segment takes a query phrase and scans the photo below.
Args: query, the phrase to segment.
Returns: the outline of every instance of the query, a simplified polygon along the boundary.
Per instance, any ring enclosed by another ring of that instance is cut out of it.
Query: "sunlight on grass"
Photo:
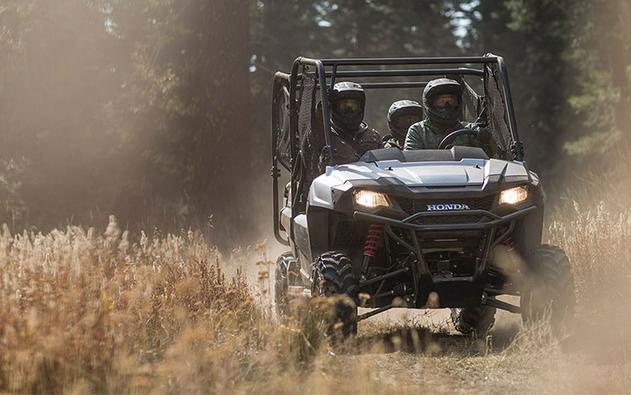
[[[194,392],[333,393],[379,393],[389,389],[403,392],[444,376],[447,369],[453,377],[469,377],[476,383],[496,380],[503,385],[523,385],[523,379],[510,376],[513,381],[503,382],[505,369],[525,377],[538,371],[545,378],[544,370],[562,357],[564,347],[590,351],[586,344],[594,345],[595,356],[605,353],[619,363],[628,363],[631,352],[627,331],[616,332],[611,324],[599,325],[615,311],[629,313],[629,307],[611,308],[613,302],[628,297],[629,269],[631,218],[630,213],[612,214],[601,204],[591,211],[576,207],[549,226],[548,239],[564,247],[572,260],[579,302],[578,333],[574,343],[561,344],[550,337],[547,325],[529,327],[494,348],[450,333],[445,327],[429,328],[414,322],[399,324],[361,324],[359,337],[334,348],[327,342],[321,318],[326,314],[326,301],[316,300],[298,306],[293,319],[277,321],[268,306],[259,301],[270,292],[255,291],[239,269],[230,278],[224,274],[225,259],[197,233],[149,237],[143,233],[133,243],[127,233],[120,230],[113,216],[105,232],[73,226],[46,234],[22,233],[13,235],[5,225],[0,236],[0,359],[0,390],[14,392],[84,393],[89,392],[125,393],[129,392],[188,393]],[[371,372],[396,368],[391,355],[419,366],[419,372],[376,385],[382,375]],[[264,246],[258,246],[257,277],[262,288],[269,287],[269,265]],[[438,370],[426,367],[433,360]],[[613,383],[627,384],[624,377]],[[600,292],[606,283],[610,292]],[[629,323],[628,313],[622,320]]]

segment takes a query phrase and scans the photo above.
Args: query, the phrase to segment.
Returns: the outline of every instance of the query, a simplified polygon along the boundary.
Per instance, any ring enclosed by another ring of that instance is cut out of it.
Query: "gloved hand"
[[[477,130],[476,138],[480,143],[485,144],[489,143],[492,139],[493,137],[491,132],[487,127],[482,127]]]
[[[331,154],[328,148],[331,148],[326,146],[322,149],[320,156],[319,161],[320,172],[323,173],[326,167],[330,163],[331,159]]]

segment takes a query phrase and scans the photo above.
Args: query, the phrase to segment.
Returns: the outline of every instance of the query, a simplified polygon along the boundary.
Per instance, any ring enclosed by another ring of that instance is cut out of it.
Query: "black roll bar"
[[[321,90],[322,112],[323,120],[324,124],[325,144],[324,148],[327,152],[330,164],[334,166],[332,153],[331,140],[330,114],[325,69],[322,60],[311,59],[303,57],[298,57],[293,64],[290,79],[291,88],[290,91],[290,101],[293,107],[296,104],[295,97],[298,67],[307,65],[315,67],[318,78],[318,84]],[[292,110],[292,115],[295,115],[290,120],[290,128],[292,131],[292,139],[297,131],[297,112]]]
[[[329,164],[334,166],[332,148],[331,143],[332,139],[331,134],[330,113],[325,68],[321,60],[311,59],[303,57],[299,57],[293,62],[291,73],[289,77],[290,87],[290,132],[291,160],[293,165],[295,162],[295,156],[296,138],[298,130],[298,109],[296,97],[297,83],[299,78],[298,71],[300,67],[311,66],[315,68],[318,77],[317,83],[321,90],[322,114],[323,120],[325,145],[324,149],[328,156]],[[292,199],[297,196],[297,184],[294,175],[294,169],[292,169],[292,175],[290,183],[290,190]],[[289,234],[290,240],[294,232],[294,220],[297,214],[295,207],[292,207]]]
[[[321,59],[322,63],[326,66],[333,65],[355,66],[370,65],[404,65],[423,64],[427,65],[431,64],[435,65],[446,64],[489,63],[496,63],[498,58],[492,55],[491,56],[473,57],[412,57],[390,58],[356,58],[352,59],[348,58],[332,59]]]
[[[365,89],[397,89],[402,88],[400,89],[407,88],[423,88],[427,86],[428,82],[398,82],[382,83],[378,82],[376,83],[361,83],[361,86]]]
[[[482,70],[467,68],[452,68],[450,69],[412,69],[378,70],[352,70],[336,71],[338,70],[328,71],[325,73],[327,77],[335,76],[346,77],[368,77],[417,76],[429,76],[452,75],[470,75],[484,77],[484,71]]]
[[[294,99],[299,67],[307,65],[314,67],[317,75],[317,82],[321,90],[325,145],[328,154],[330,166],[334,164],[331,149],[331,135],[327,89],[327,77],[330,77],[331,88],[338,76],[353,77],[377,77],[439,75],[468,75],[483,76],[485,72],[475,69],[467,68],[417,70],[338,70],[339,66],[367,66],[410,65],[485,64],[497,64],[500,75],[505,102],[508,124],[513,140],[512,150],[515,160],[523,161],[523,149],[518,135],[516,118],[511,95],[507,68],[503,58],[492,54],[479,57],[426,57],[380,58],[355,58],[323,59],[319,60],[302,57],[297,58],[294,62],[290,79],[292,84],[291,95]],[[380,89],[424,87],[425,82],[378,82],[374,83],[362,83],[363,88]],[[297,126],[297,114],[293,114],[293,125]],[[331,72],[325,69],[330,66]],[[292,129],[295,133],[298,129]]]
[[[276,95],[284,83],[288,85],[290,76],[286,73],[278,72],[274,76],[273,87],[272,114],[272,133],[271,137],[272,163],[271,173],[273,181],[272,183],[273,195],[273,217],[274,235],[277,241],[282,244],[288,246],[290,241],[281,238],[279,218],[280,213],[278,189],[278,180],[281,174],[278,165],[278,158],[276,150],[278,141],[277,131],[275,130],[275,126],[279,123],[277,118],[279,115],[276,110],[277,104],[277,99]]]
[[[516,117],[513,105],[512,104],[512,98],[508,76],[508,70],[503,57],[496,56],[497,62],[502,81],[504,97],[506,104],[508,118],[509,124],[513,138],[514,147],[512,147],[514,151],[515,160],[522,161],[524,160],[524,154],[522,144],[519,138],[517,127]]]

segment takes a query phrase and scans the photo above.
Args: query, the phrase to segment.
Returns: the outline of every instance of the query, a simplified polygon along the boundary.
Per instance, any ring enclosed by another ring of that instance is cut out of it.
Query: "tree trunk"
[[[203,36],[207,43],[201,45],[200,59],[204,59],[205,63],[201,70],[200,81],[203,85],[207,117],[207,130],[197,148],[194,175],[196,185],[193,196],[202,218],[196,218],[202,226],[209,216],[213,215],[224,228],[222,232],[232,234],[243,219],[239,207],[239,197],[244,195],[245,187],[251,178],[252,132],[261,133],[265,131],[251,129],[250,123],[249,44],[249,4],[247,0],[210,0],[202,10],[207,14],[198,19],[200,29],[207,29]]]

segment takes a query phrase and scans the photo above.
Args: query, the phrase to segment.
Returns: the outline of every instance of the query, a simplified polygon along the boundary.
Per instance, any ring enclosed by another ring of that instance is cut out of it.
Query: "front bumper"
[[[493,228],[524,216],[538,208],[534,205],[510,213],[503,216],[498,215],[486,210],[472,210],[441,212],[422,212],[414,214],[402,220],[399,220],[387,217],[358,211],[353,211],[353,218],[360,221],[366,221],[372,223],[377,223],[418,231],[438,231],[451,230],[455,231],[462,230],[483,230]],[[465,215],[480,215],[487,218],[487,221],[473,223],[447,224],[433,224],[429,225],[423,224],[415,224],[414,221],[422,217],[453,216],[463,216]]]
[[[484,290],[490,252],[513,232],[517,220],[538,209],[538,205],[531,205],[503,215],[499,215],[486,210],[471,210],[440,212],[422,212],[411,215],[401,220],[380,215],[357,211],[352,212],[355,220],[376,224],[383,224],[385,232],[399,244],[406,248],[417,257],[417,263],[409,268],[409,272],[413,276],[414,290],[410,296],[416,308],[427,307],[428,296],[433,292],[438,293],[440,302],[438,307],[462,307],[468,305],[479,305]],[[432,276],[429,266],[425,260],[419,235],[427,235],[433,232],[448,232],[450,231],[482,231],[484,235],[482,253],[473,275],[464,277],[454,277]],[[413,223],[423,217],[456,216],[470,216],[478,214],[482,218],[479,222],[471,223],[425,224]],[[404,233],[392,231],[393,229],[404,230]],[[407,235],[407,240],[401,237],[401,233]]]

